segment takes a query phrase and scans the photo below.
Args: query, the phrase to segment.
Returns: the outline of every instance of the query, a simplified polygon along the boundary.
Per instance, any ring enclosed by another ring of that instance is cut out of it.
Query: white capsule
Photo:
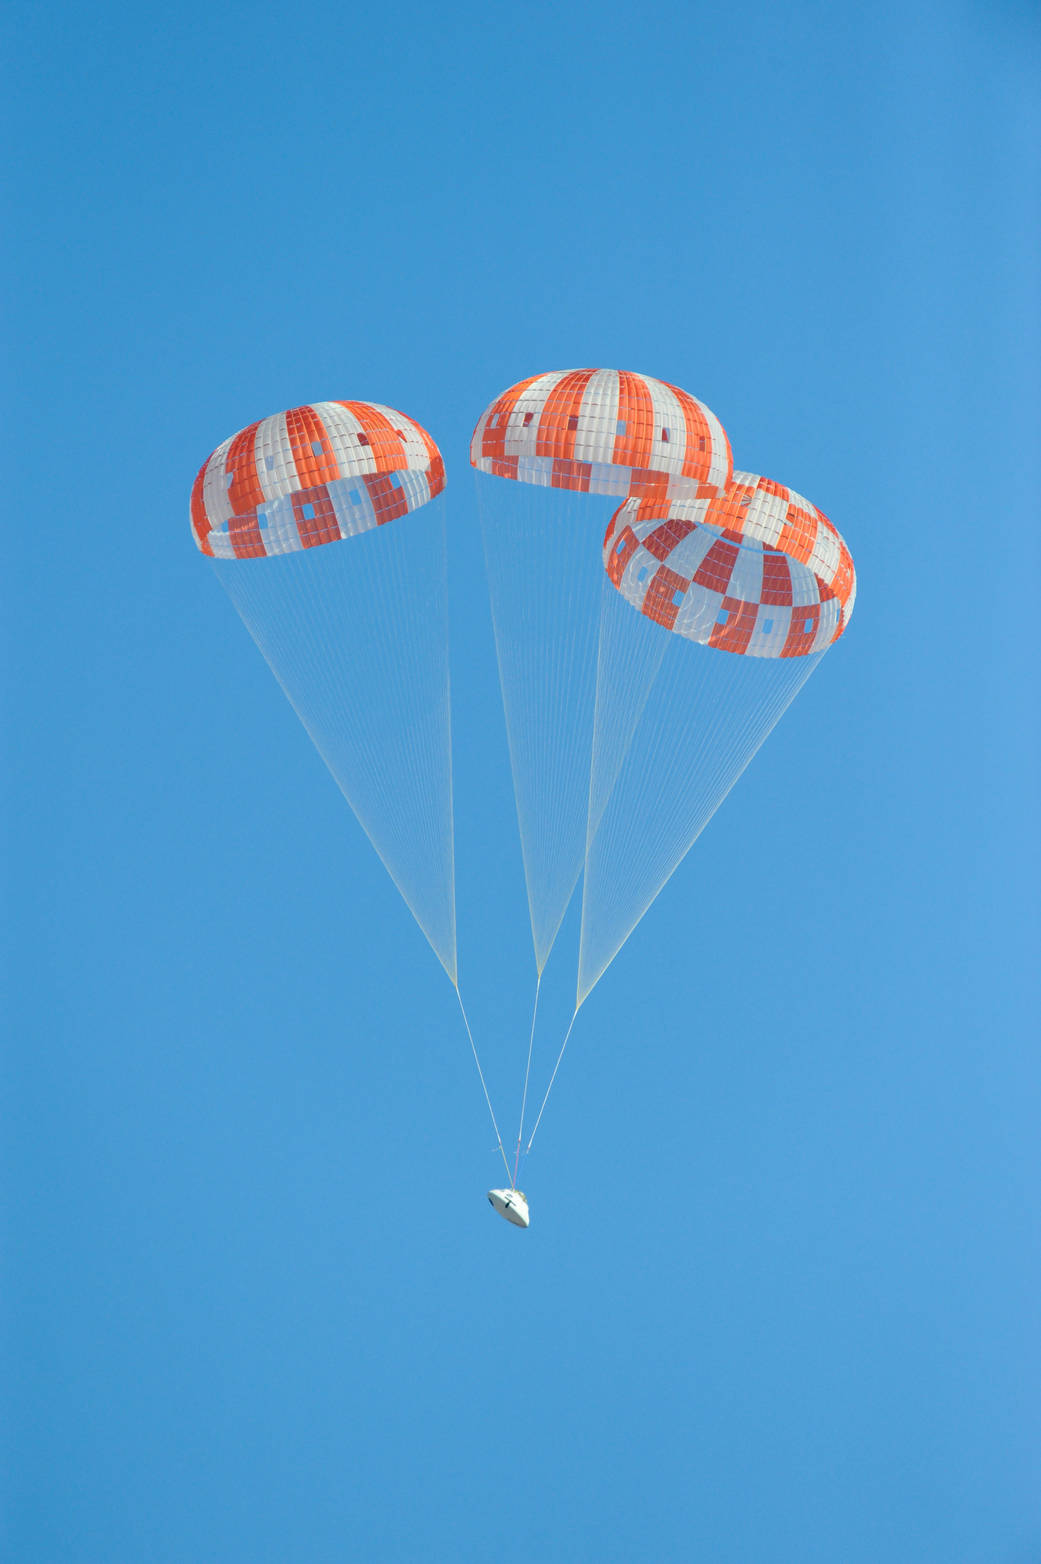
[[[522,1192],[516,1189],[493,1189],[488,1192],[488,1199],[496,1212],[513,1224],[526,1229],[530,1222],[529,1208],[526,1198]]]

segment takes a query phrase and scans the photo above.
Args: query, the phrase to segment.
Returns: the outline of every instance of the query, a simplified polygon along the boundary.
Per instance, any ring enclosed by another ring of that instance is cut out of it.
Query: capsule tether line
[[[533,1047],[542,974],[541,968],[537,977],[526,1067],[524,1079],[514,1168],[512,1178],[512,1184],[515,1189],[518,1175],[529,1081],[533,1052]]]
[[[458,984],[455,981],[454,986],[486,1102],[496,1136],[498,1148],[502,1157],[508,1177],[510,1176],[510,1167],[489,1095],[472,1032]]]
[[[581,1005],[580,1000],[576,1006],[555,1063],[551,1078],[537,1116],[534,1127],[525,1150],[525,1155],[530,1151],[551,1091]]]

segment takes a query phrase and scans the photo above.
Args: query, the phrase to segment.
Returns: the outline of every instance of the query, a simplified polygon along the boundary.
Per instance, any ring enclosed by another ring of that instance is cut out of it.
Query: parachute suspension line
[[[515,1188],[518,1174],[529,1081],[532,1060],[534,1039],[542,974],[540,970],[537,977],[526,1067],[524,1079],[514,1168],[512,1181]]]
[[[592,765],[604,782],[593,784],[604,803],[601,819],[590,821],[583,900],[578,999],[584,1000],[633,931],[824,654],[781,660],[751,658],[697,645],[666,633],[667,652],[620,768],[611,745],[615,714],[599,732]],[[624,681],[625,639],[617,642],[609,686]],[[659,631],[633,613],[632,630]]]
[[[607,498],[475,473],[476,486],[490,604],[536,965],[543,970],[581,874],[584,857],[602,571],[598,543],[614,506]]]
[[[457,982],[454,985],[461,1012],[488,1109],[496,1136],[498,1148],[502,1157],[507,1174],[511,1179],[511,1187],[515,1187],[510,1172],[509,1164],[488,1091],[473,1035]]]
[[[554,1066],[550,1080],[527,1145],[525,1149],[526,1154],[530,1151],[549,1098],[580,1007],[580,1001],[574,1011]]]
[[[596,693],[589,777],[584,868],[590,854],[590,848],[640,724],[668,646],[668,633],[649,622],[635,626],[605,570],[602,574],[602,591],[596,671]]]
[[[449,866],[453,959],[454,971],[445,970],[458,991],[457,898],[454,755],[452,720],[451,656],[451,640],[448,596],[449,586],[447,517],[442,507],[441,517],[442,569],[441,584],[444,600],[444,719],[447,731],[447,825],[449,840]]]
[[[221,582],[453,983],[457,980],[444,501],[440,500],[368,533],[281,557],[214,562]]]

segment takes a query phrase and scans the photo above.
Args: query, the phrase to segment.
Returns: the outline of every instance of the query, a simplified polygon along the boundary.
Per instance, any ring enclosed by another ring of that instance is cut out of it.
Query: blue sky
[[[3,110],[13,142],[4,291],[12,300],[5,586],[9,1033],[5,1059],[5,1555],[21,1564],[450,1560],[689,1561],[723,1564],[1031,1564],[1041,1556],[1037,1004],[1038,754],[1033,587],[1038,578],[1038,18],[1026,5],[619,7],[563,4],[376,9],[11,7]],[[738,461],[794,486],[832,516],[854,550],[861,590],[853,622],[587,1004],[524,1179],[536,1216],[527,1235],[496,1221],[483,1200],[497,1163],[451,989],[191,541],[186,500],[195,469],[220,439],[255,418],[302,401],[360,397],[400,406],[432,430],[448,462],[457,763],[461,974],[496,1084],[512,1102],[522,1069],[531,957],[466,441],[485,402],[523,374],[587,363],[635,368],[688,387],[725,421]],[[777,936],[742,937],[750,904]]]

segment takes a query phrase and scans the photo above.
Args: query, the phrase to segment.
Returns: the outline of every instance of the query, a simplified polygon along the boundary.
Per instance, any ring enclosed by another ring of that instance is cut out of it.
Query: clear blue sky
[[[446,6],[26,5],[7,14],[9,376],[3,574],[7,679],[8,1035],[4,1063],[5,1558],[16,1564],[325,1564],[434,1560],[790,1564],[1035,1564],[1041,1556],[1037,725],[1039,21],[1029,5],[968,3]],[[362,397],[402,407],[432,430],[448,461],[457,694],[461,966],[498,1088],[515,1093],[530,956],[466,444],[481,407],[521,375],[580,364],[628,366],[686,386],[719,412],[743,464],[795,486],[832,516],[855,551],[861,594],[852,624],[586,1006],[525,1178],[536,1220],[526,1235],[495,1219],[483,1199],[497,1167],[451,989],[190,539],[186,498],[196,468],[217,441],[256,417],[307,400]],[[742,936],[750,894],[777,936]]]

